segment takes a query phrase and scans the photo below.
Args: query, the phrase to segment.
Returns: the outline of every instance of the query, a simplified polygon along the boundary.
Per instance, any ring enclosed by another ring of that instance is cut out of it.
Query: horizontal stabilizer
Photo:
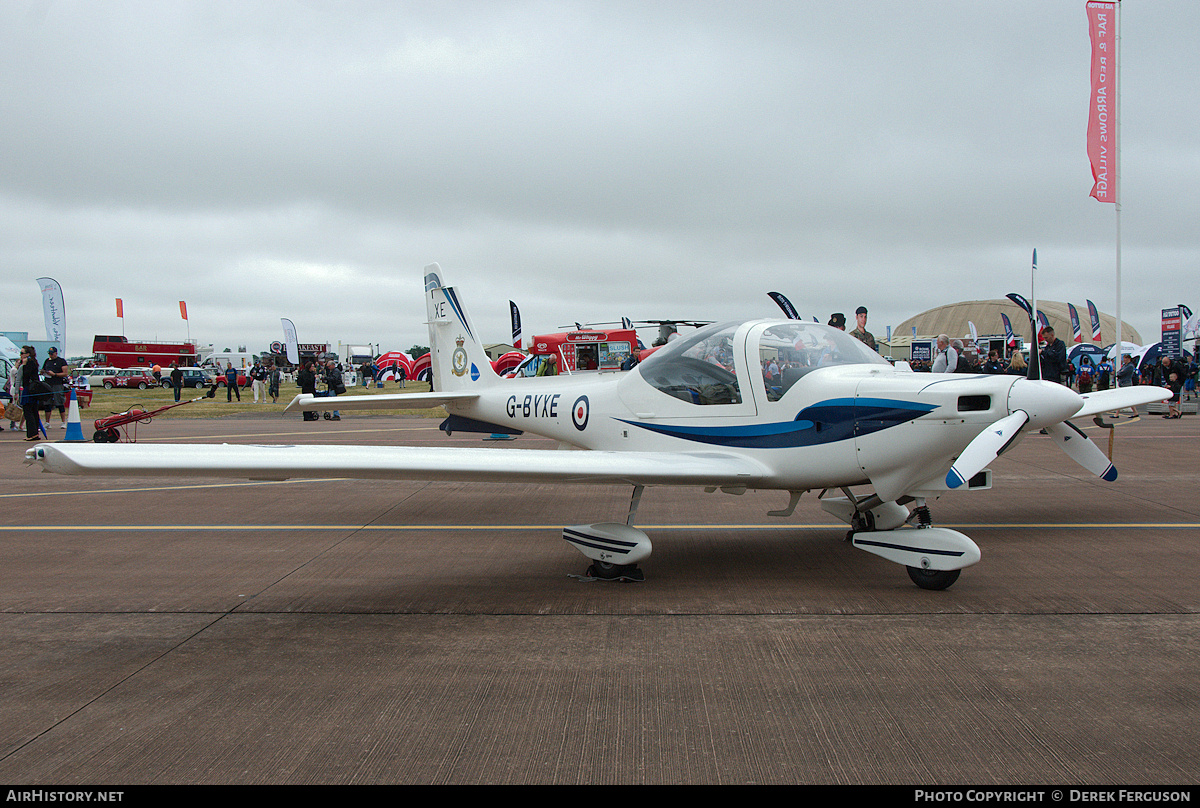
[[[63,443],[39,445],[26,451],[26,462],[41,465],[46,472],[81,475],[217,477],[266,480],[303,479],[324,477],[501,482],[624,483],[650,485],[753,485],[767,477],[765,469],[747,458],[717,453],[671,453],[440,447],[436,448],[340,445],[265,445],[197,444],[188,445]]]
[[[425,409],[448,404],[452,402],[477,399],[478,393],[457,393],[431,392],[427,393],[366,395],[351,396],[321,397],[310,394],[299,394],[285,407],[285,412],[294,410],[315,411],[336,409],[340,411],[368,410]]]

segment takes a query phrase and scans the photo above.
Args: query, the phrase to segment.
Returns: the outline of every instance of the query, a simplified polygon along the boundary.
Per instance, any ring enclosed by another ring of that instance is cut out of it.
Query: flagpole
[[[1121,268],[1121,150],[1121,57],[1121,2],[1117,0],[1116,7],[1116,29],[1115,33],[1116,53],[1116,119],[1114,128],[1116,165],[1114,174],[1115,186],[1115,305],[1116,323],[1115,327],[1117,355],[1114,359],[1114,387],[1119,387],[1119,382],[1116,378],[1116,371],[1120,369],[1123,357],[1122,334],[1122,318],[1121,291],[1122,287]]]
[[[1030,348],[1030,352],[1037,351],[1040,353],[1040,325],[1038,321],[1038,304],[1036,292],[1037,253],[1035,247],[1032,254],[1031,275],[1031,297],[1032,311],[1031,315],[1032,333],[1032,344]],[[1043,378],[1042,369],[1039,362],[1039,379]]]

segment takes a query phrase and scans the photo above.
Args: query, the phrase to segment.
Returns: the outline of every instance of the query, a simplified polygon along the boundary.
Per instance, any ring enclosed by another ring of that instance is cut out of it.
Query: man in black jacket
[[[66,428],[66,406],[68,399],[66,384],[69,379],[69,370],[68,363],[58,355],[57,348],[52,345],[48,350],[48,357],[42,365],[42,377],[50,389],[50,395],[45,396],[42,402],[42,407],[45,412],[45,425],[49,425],[52,410],[57,408],[60,415],[61,428]]]
[[[341,368],[335,360],[328,359],[322,376],[327,388],[324,394],[330,397],[335,397],[346,393],[346,388],[344,384]],[[324,416],[327,420],[340,420],[340,413],[337,409],[331,413],[325,411]]]
[[[1062,384],[1067,368],[1067,355],[1065,344],[1061,339],[1057,339],[1053,328],[1048,326],[1042,330],[1041,335],[1045,345],[1040,352],[1041,379]]]
[[[296,381],[302,393],[311,395],[315,395],[316,376],[314,372],[312,360],[306,360],[301,369],[296,376]],[[313,411],[305,410],[302,415],[302,419],[306,421],[319,420],[319,416]]]

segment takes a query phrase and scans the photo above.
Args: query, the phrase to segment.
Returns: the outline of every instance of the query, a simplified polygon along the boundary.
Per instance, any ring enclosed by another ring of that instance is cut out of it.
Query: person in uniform
[[[849,333],[858,339],[874,351],[878,352],[876,340],[870,332],[866,330],[867,314],[867,309],[863,306],[859,306],[856,310],[856,328]]]

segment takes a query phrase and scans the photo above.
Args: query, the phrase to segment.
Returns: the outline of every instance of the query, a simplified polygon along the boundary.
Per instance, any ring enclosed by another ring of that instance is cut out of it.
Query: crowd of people
[[[240,402],[243,377],[249,381],[248,387],[252,390],[254,404],[266,403],[269,396],[272,403],[278,403],[282,370],[271,358],[264,360],[257,359],[245,374],[227,362],[224,371],[217,370],[206,397],[215,397],[218,389],[224,383],[228,402],[232,402],[234,397]],[[170,379],[176,403],[180,400],[181,389],[183,385],[183,371],[174,361],[171,366]]]
[[[1168,402],[1168,413],[1162,418],[1178,418],[1182,413],[1180,401],[1197,397],[1197,374],[1200,369],[1194,356],[1181,359],[1162,354],[1157,362],[1146,362],[1139,369],[1131,355],[1125,353],[1118,368],[1105,355],[1095,360],[1089,356],[1083,356],[1077,365],[1068,358],[1065,342],[1056,337],[1053,327],[1042,329],[1038,354],[1040,378],[1062,384],[1083,393],[1106,390],[1114,386],[1151,385],[1169,389],[1173,395]],[[914,370],[941,373],[978,373],[1028,376],[1028,367],[1022,352],[1013,352],[1006,363],[997,350],[989,351],[985,361],[977,353],[966,351],[962,340],[952,339],[944,334],[937,337],[934,358],[929,363],[917,361],[911,363]]]
[[[390,378],[398,382],[398,386],[402,388],[406,386],[407,378],[407,371],[404,365],[399,363],[392,363],[385,366],[380,366],[373,360],[369,359],[359,364],[355,369],[352,364],[345,372],[349,373],[352,369],[354,377],[353,382],[355,386],[370,387],[374,385],[382,386],[383,382]]]
[[[52,345],[45,361],[38,364],[36,348],[28,345],[21,347],[18,361],[0,393],[9,430],[24,430],[28,442],[46,437],[55,409],[59,414],[59,427],[66,430],[71,373],[71,368]],[[278,403],[283,371],[271,358],[254,361],[250,368],[242,371],[227,363],[223,371],[219,369],[209,386],[207,397],[214,398],[221,384],[225,385],[227,402],[241,401],[241,379],[246,378],[255,403]],[[334,397],[347,393],[340,364],[335,359],[304,361],[295,378],[302,391],[321,397]],[[167,370],[155,365],[152,376],[161,383],[163,379],[173,391],[175,402],[180,402],[185,373],[178,362],[172,362]],[[340,412],[336,409],[323,413],[327,420],[340,420]],[[318,413],[305,413],[305,420],[319,420]],[[0,421],[0,432],[5,429]]]
[[[334,359],[321,360],[312,359],[303,361],[295,379],[302,392],[318,397],[335,397],[346,393],[347,389],[344,382],[341,367]],[[335,410],[323,412],[323,417],[328,420],[340,420],[340,411]],[[320,416],[314,411],[304,411],[303,420],[319,420]]]
[[[1116,369],[1107,357],[1082,356],[1077,365],[1069,360],[1065,344],[1049,326],[1041,331],[1038,358],[1040,378],[1069,386],[1081,393],[1140,384],[1168,388],[1171,392],[1166,418],[1178,418],[1182,415],[1181,401],[1197,398],[1197,364],[1195,356],[1180,359],[1165,355],[1138,368],[1128,353]],[[25,345],[4,392],[8,400],[5,412],[11,430],[24,428],[27,442],[46,435],[42,414],[47,425],[57,408],[61,428],[66,428],[71,368],[52,345],[44,362],[39,365],[35,348]],[[1023,353],[1014,350],[1007,358],[993,348],[984,359],[975,349],[968,350],[962,340],[940,334],[930,361],[912,360],[909,365],[917,372],[1003,374],[1027,377],[1029,370]],[[318,397],[336,397],[347,392],[341,364],[333,358],[303,360],[295,378],[301,392]],[[255,404],[279,401],[282,369],[270,358],[255,361],[246,373]],[[241,400],[240,371],[228,363],[211,384],[207,397],[214,397],[222,381],[225,387],[227,401]],[[856,327],[849,334],[877,352],[877,341],[866,328],[867,308],[856,309]],[[369,360],[354,370],[355,382],[369,387],[379,379],[382,370]],[[184,378],[183,369],[174,361],[167,375],[176,403],[180,401]],[[827,325],[845,331],[846,316],[835,312]],[[553,375],[558,372],[552,361],[542,362],[537,375]],[[770,380],[780,373],[764,359],[763,376]],[[325,419],[340,420],[340,411],[332,409],[323,413]],[[317,412],[304,412],[304,420],[320,420]],[[404,369],[399,369],[399,385],[405,386]],[[161,368],[154,366],[154,377],[160,378]]]
[[[27,345],[21,347],[18,361],[9,378],[8,387],[5,391],[7,399],[5,415],[9,420],[9,428],[15,431],[24,428],[27,441],[35,441],[48,436],[47,432],[54,410],[59,412],[60,428],[65,429],[67,422],[67,407],[70,370],[66,361],[59,356],[56,348],[51,346],[45,361],[39,365],[35,348]],[[44,412],[45,424],[41,417]]]

